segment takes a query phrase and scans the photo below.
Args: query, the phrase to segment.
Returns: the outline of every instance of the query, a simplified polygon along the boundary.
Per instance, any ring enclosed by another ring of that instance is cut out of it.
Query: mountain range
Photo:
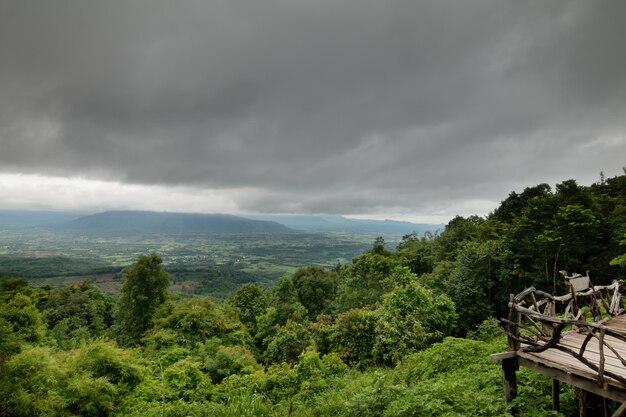
[[[255,220],[227,214],[207,214],[137,211],[108,211],[78,218],[68,222],[53,225],[52,229],[59,231],[80,233],[88,235],[111,236],[156,235],[198,235],[221,234],[245,234],[290,233],[294,231],[276,222]]]
[[[342,232],[376,234],[402,236],[414,232],[420,235],[426,232],[435,233],[443,229],[445,225],[441,224],[431,224],[413,223],[405,221],[385,220],[353,219],[338,215],[330,216],[294,215],[246,215],[245,217],[256,220],[273,221],[294,229],[310,232],[320,231],[331,232]]]
[[[434,233],[444,225],[422,224],[389,220],[368,220],[352,219],[341,216],[283,215],[244,215],[184,213],[140,211],[109,211],[93,214],[70,212],[0,210],[0,230],[17,230],[25,228],[34,228],[57,232],[73,233],[91,236],[179,235],[244,234],[258,234],[312,232],[341,232],[401,236],[415,232],[420,235],[426,232]]]

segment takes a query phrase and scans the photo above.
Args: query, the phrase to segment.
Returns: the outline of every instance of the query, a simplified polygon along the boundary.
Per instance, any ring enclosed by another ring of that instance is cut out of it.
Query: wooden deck
[[[575,352],[579,352],[587,337],[587,333],[575,331],[568,331],[561,335],[558,345],[541,352],[525,352],[522,348],[515,353],[519,361],[519,365],[533,370],[560,381],[619,402],[626,402],[626,386],[621,382],[605,374],[617,374],[626,379],[626,364],[622,363],[622,358],[626,358],[626,342],[609,335],[605,336],[603,349],[604,363],[603,367],[605,376],[599,382],[598,373],[568,352],[560,349],[561,347]],[[588,341],[582,356],[599,369],[601,360],[600,344],[597,338],[592,338]],[[609,329],[626,334],[626,315],[622,315],[611,318],[603,324]]]
[[[504,397],[506,401],[511,401],[517,394],[516,372],[521,365],[553,379],[553,410],[559,410],[559,383],[564,382],[578,389],[581,416],[586,416],[586,402],[587,392],[622,403],[613,416],[626,416],[626,316],[622,301],[621,288],[625,282],[620,280],[604,286],[593,286],[588,275],[573,274],[570,278],[563,272],[569,292],[561,296],[554,296],[531,287],[516,295],[511,294],[509,304],[509,317],[502,320],[506,327],[505,332],[508,336],[509,351],[492,355],[492,359],[502,361]],[[608,409],[604,401],[605,415]]]

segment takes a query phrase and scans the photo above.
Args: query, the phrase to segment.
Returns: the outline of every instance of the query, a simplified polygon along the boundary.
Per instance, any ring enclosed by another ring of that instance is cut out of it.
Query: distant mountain
[[[55,231],[77,233],[95,236],[118,236],[151,235],[195,235],[218,234],[245,234],[268,233],[288,233],[294,231],[283,225],[272,221],[255,220],[231,215],[219,214],[201,214],[137,211],[108,211],[87,216],[81,217],[66,223],[54,225],[51,229]]]
[[[67,212],[43,211],[13,210],[0,210],[0,230],[11,230],[28,227],[66,223],[85,215],[85,213]]]
[[[376,234],[387,235],[401,236],[415,232],[420,235],[426,232],[434,233],[443,229],[445,225],[441,224],[421,224],[402,221],[386,220],[370,220],[352,219],[341,216],[322,216],[300,215],[246,215],[245,217],[250,219],[257,220],[273,221],[284,225],[290,228],[305,231],[325,231]]]
[[[368,220],[352,219],[340,216],[290,215],[252,215],[238,216],[222,214],[201,214],[137,211],[109,211],[88,215],[83,213],[69,212],[0,210],[0,230],[14,230],[34,227],[57,232],[69,232],[97,236],[173,235],[236,234],[267,233],[288,233],[296,230],[307,232],[341,232],[399,237],[414,232],[421,235],[426,232],[434,233],[444,228],[444,224],[422,224],[389,220]]]

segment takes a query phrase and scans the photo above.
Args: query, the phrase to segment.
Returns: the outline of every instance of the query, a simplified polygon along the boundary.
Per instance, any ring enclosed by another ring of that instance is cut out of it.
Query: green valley
[[[187,215],[181,216],[142,212],[112,212],[105,215],[74,219],[68,223],[58,221],[49,225],[41,224],[18,228],[6,227],[0,237],[0,276],[18,276],[28,278],[33,286],[48,286],[55,287],[88,279],[106,291],[116,291],[121,284],[121,270],[130,264],[141,254],[152,252],[159,253],[173,277],[173,289],[188,294],[203,294],[222,299],[238,285],[247,282],[259,282],[269,286],[280,277],[290,275],[303,265],[316,265],[328,268],[347,262],[371,245],[376,235],[369,230],[341,231],[325,230],[316,232],[291,229],[274,222],[239,219],[234,216],[208,216],[209,223],[193,224],[203,217]],[[45,222],[45,217],[31,215],[35,222]],[[391,235],[392,239],[400,241],[401,235]],[[207,230],[214,225],[218,232]],[[114,227],[110,224],[116,220],[120,223]],[[412,225],[404,225],[406,231],[411,229]],[[23,214],[22,223],[28,222]],[[169,229],[171,233],[163,233],[164,229]]]

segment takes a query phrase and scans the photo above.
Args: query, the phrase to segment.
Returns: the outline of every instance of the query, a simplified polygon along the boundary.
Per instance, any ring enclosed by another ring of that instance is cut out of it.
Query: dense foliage
[[[513,404],[503,403],[499,364],[489,360],[487,355],[507,349],[494,317],[503,317],[509,293],[533,285],[556,294],[565,290],[557,271],[591,271],[592,281],[599,284],[623,276],[626,252],[626,175],[583,187],[570,180],[551,188],[544,184],[511,194],[489,217],[454,218],[439,235],[407,235],[396,248],[389,248],[378,238],[369,250],[330,270],[309,265],[267,287],[252,283],[241,284],[224,303],[200,296],[184,297],[167,293],[170,278],[157,254],[144,255],[123,272],[124,284],[119,294],[109,294],[88,283],[54,289],[31,289],[23,278],[3,278],[0,287],[0,416],[507,416],[516,408],[521,416],[550,416],[550,382],[526,370],[519,371],[519,396]],[[575,413],[573,392],[564,385],[561,399],[563,416]]]
[[[108,266],[99,261],[79,259],[74,259],[64,256],[28,257],[21,257],[2,255],[0,258],[0,276],[13,276],[17,275],[27,278],[37,278],[93,274],[114,273],[118,272],[119,268]]]

